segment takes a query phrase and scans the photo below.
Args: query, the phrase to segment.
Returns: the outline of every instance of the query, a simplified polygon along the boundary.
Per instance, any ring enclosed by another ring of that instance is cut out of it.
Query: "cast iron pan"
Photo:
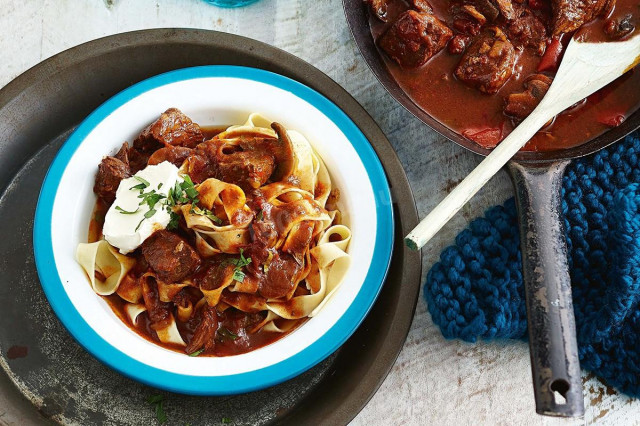
[[[536,411],[540,414],[571,417],[584,415],[584,407],[568,266],[566,243],[560,216],[561,206],[560,191],[564,170],[572,159],[593,153],[615,142],[640,127],[640,111],[637,111],[621,125],[584,144],[574,148],[549,152],[519,152],[507,166],[515,188],[519,217],[529,336],[529,341],[536,406]],[[490,151],[479,146],[443,125],[417,106],[399,86],[387,68],[376,47],[369,29],[367,3],[360,0],[343,0],[344,10],[352,33],[358,47],[372,71],[387,90],[399,103],[434,130],[461,146],[480,155],[486,156]]]
[[[0,372],[0,401],[6,401],[7,407],[0,406],[0,424],[24,424],[52,421],[75,424],[155,424],[155,412],[144,400],[151,395],[163,393],[169,424],[219,424],[225,417],[235,424],[346,424],[361,410],[385,378],[403,345],[412,320],[419,291],[421,272],[420,255],[403,247],[402,237],[417,224],[417,211],[405,173],[385,136],[366,112],[348,93],[320,71],[290,54],[256,41],[224,33],[199,30],[160,29],[121,34],[97,40],[66,51],[27,71],[0,91],[0,246],[0,363],[6,374]],[[322,93],[343,109],[360,128],[376,150],[389,179],[394,204],[396,242],[389,274],[378,299],[365,321],[343,347],[322,363],[293,380],[265,390],[231,397],[204,398],[160,392],[123,377],[96,361],[70,337],[49,308],[38,281],[33,260],[31,237],[36,198],[45,173],[56,151],[76,125],[105,100],[127,87],[148,77],[174,69],[207,64],[234,64],[266,69],[295,79]]]

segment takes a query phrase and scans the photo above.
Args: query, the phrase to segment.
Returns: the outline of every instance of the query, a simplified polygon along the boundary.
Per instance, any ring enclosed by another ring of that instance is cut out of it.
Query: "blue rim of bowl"
[[[362,132],[340,108],[316,91],[296,81],[278,74],[255,68],[221,65],[214,65],[180,69],[155,76],[138,83],[113,96],[94,111],[82,122],[61,148],[48,170],[37,203],[34,224],[34,245],[35,261],[41,285],[49,302],[57,316],[73,337],[97,359],[128,377],[148,385],[174,392],[196,395],[227,395],[259,390],[291,379],[319,363],[340,347],[353,333],[364,319],[378,296],[388,271],[393,247],[394,219],[389,187],[384,170],[375,152]],[[55,265],[51,227],[51,219],[54,202],[61,178],[72,156],[86,137],[101,121],[118,108],[141,94],[161,86],[181,81],[212,77],[226,77],[244,79],[268,84],[287,91],[306,101],[324,114],[342,131],[353,146],[364,165],[373,189],[376,206],[377,228],[373,257],[364,282],[351,305],[332,327],[317,340],[296,354],[275,364],[256,370],[227,376],[197,376],[174,373],[147,365],[130,357],[114,347],[101,337],[85,322],[68,297]]]

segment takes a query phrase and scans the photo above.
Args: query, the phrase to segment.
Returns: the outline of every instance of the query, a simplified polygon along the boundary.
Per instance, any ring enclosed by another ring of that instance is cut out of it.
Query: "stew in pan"
[[[418,106],[446,126],[486,148],[493,148],[536,107],[552,82],[567,44],[574,34],[582,41],[594,42],[624,40],[636,33],[640,18],[640,6],[637,0],[364,0],[369,3],[371,32],[393,77]],[[577,146],[620,124],[640,107],[640,71],[635,68],[604,88],[560,114],[533,137],[523,150],[536,151],[550,151]]]

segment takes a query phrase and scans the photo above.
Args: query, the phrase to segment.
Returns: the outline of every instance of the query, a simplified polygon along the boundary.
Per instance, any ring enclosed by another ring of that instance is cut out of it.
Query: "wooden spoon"
[[[546,95],[530,115],[523,121],[440,203],[421,221],[405,239],[407,246],[416,250],[424,246],[476,193],[493,176],[551,119],[564,110],[605,86],[632,68],[640,62],[640,36],[635,36],[628,40],[602,43],[590,43],[577,41],[573,38],[568,46],[558,71]]]

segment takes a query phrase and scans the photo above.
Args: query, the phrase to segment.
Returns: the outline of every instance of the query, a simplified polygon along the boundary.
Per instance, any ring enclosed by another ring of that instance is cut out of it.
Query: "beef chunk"
[[[156,121],[143,130],[133,144],[134,148],[144,153],[151,153],[163,146],[173,145],[193,148],[204,140],[204,136],[199,126],[179,110],[175,108],[170,108],[163,113]]]
[[[543,22],[528,9],[524,9],[521,15],[516,19],[511,21],[506,25],[505,30],[513,44],[518,47],[528,47],[534,49],[539,55],[543,54],[546,48],[547,40],[547,30]]]
[[[297,283],[297,278],[302,267],[295,259],[294,257],[288,254],[280,254],[276,253],[269,264],[269,269],[265,272],[264,277],[260,282],[259,294],[266,299],[275,299],[284,297],[290,294]]]
[[[198,254],[183,238],[175,234],[165,230],[160,230],[151,235],[142,245],[142,253],[152,269],[157,275],[160,280],[169,283],[175,283],[193,274],[200,264],[201,260]]]
[[[116,192],[121,181],[131,176],[130,170],[127,164],[117,158],[108,156],[109,157],[104,157],[99,166],[93,190],[97,195],[107,203],[110,204],[114,202],[116,196]]]
[[[463,12],[469,14],[469,10],[464,6],[471,6],[484,16],[487,20],[491,22],[498,18],[500,11],[494,2],[490,0],[464,0],[461,10]]]
[[[449,53],[456,55],[457,54],[462,54],[468,45],[471,38],[465,35],[457,34],[450,41],[448,45],[448,49]]]
[[[495,0],[497,7],[502,15],[508,20],[512,20],[516,19],[517,15],[515,11],[511,0]]]
[[[184,351],[188,354],[195,352],[203,348],[210,351],[215,345],[215,338],[218,326],[217,312],[215,307],[211,307],[205,304],[200,313],[200,321],[194,332],[194,335]]]
[[[124,142],[120,149],[116,154],[114,157],[118,159],[128,166],[129,166],[129,146],[127,142]]]
[[[553,16],[552,21],[553,35],[557,35],[574,31],[584,24],[593,20],[606,11],[611,9],[615,3],[615,0],[552,0],[552,8]]]
[[[408,0],[409,3],[412,8],[420,12],[428,13],[431,14],[433,13],[433,9],[429,2],[425,0]]]
[[[192,153],[192,149],[186,147],[178,146],[167,146],[156,151],[149,157],[148,161],[148,165],[155,165],[167,161],[173,164],[177,167],[180,167],[184,161]]]
[[[467,49],[455,71],[456,77],[468,85],[488,94],[496,93],[512,75],[515,59],[515,49],[504,33],[496,27],[492,27],[476,39]]]
[[[627,14],[623,17],[618,19],[610,19],[606,22],[604,27],[604,31],[607,36],[613,40],[619,40],[624,38],[630,35],[635,29],[633,18],[631,14]]]
[[[167,325],[170,318],[170,304],[160,301],[157,286],[157,284],[154,278],[150,276],[143,276],[140,281],[143,299],[149,318],[154,326],[161,328]]]
[[[410,10],[402,14],[398,19],[378,40],[380,47],[403,68],[415,68],[424,64],[434,55],[444,48],[453,34],[447,26],[433,15]]]
[[[387,17],[388,6],[389,0],[365,0],[369,5],[373,14],[379,19],[384,22],[387,22],[388,18]]]
[[[228,144],[223,140],[215,139],[199,144],[187,160],[187,172],[194,182],[200,183],[208,178],[213,177],[239,186],[244,190],[248,190],[262,186],[267,181],[274,171],[276,166],[275,156],[269,150],[270,146],[276,139],[270,139],[251,137],[241,137],[240,142],[235,145]]]
[[[521,119],[525,118],[535,109],[547,92],[552,82],[552,79],[542,74],[535,74],[528,77],[525,81],[524,85],[525,91],[508,95],[504,111],[508,115]]]
[[[479,11],[478,11],[476,7],[472,5],[464,5],[462,8],[467,14],[477,21],[480,25],[484,25],[487,22],[487,18]]]
[[[275,161],[273,155],[263,151],[253,151],[250,150],[237,152],[224,156],[218,163],[218,172],[221,180],[238,185],[245,190],[262,186],[269,178],[275,169]]]

